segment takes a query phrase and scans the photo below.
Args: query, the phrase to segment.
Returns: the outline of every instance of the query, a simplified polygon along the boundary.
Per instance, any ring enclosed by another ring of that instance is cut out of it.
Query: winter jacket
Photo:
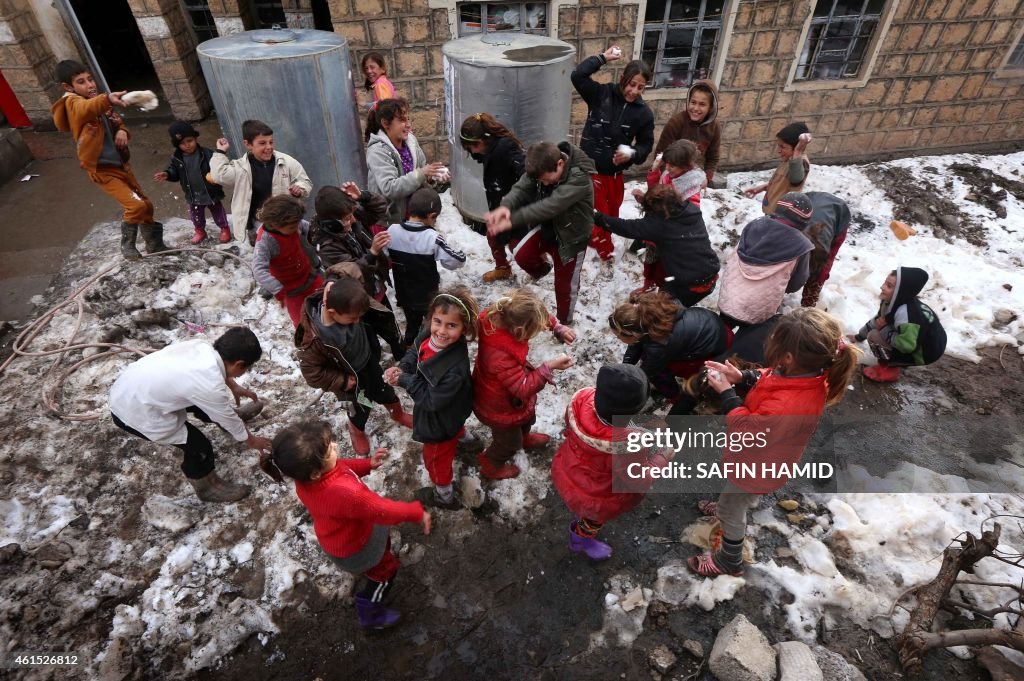
[[[648,377],[653,387],[664,396],[671,399],[679,394],[680,388],[670,368],[671,363],[706,358],[710,359],[725,351],[729,343],[728,329],[716,313],[701,307],[683,308],[676,316],[669,338],[663,343],[654,340],[647,336],[641,341],[630,345],[622,361],[628,364],[638,364]]]
[[[722,456],[725,463],[753,463],[759,475],[752,477],[728,477],[730,481],[745,492],[757,494],[769,493],[784,486],[787,476],[762,475],[761,463],[788,464],[798,463],[816,429],[827,400],[828,388],[825,375],[787,378],[770,369],[743,372],[757,379],[744,400],[739,399],[732,388],[721,393],[728,432],[736,433],[764,434],[766,446],[735,452],[727,449]]]
[[[925,365],[934,362],[944,354],[947,340],[946,334],[935,312],[917,297],[930,277],[923,269],[910,267],[901,267],[896,270],[896,283],[891,300],[881,302],[877,317],[885,317],[886,325],[878,331],[882,337],[895,351],[886,364],[898,366]],[[858,331],[857,338],[863,341],[872,330],[877,329],[872,318]]]
[[[399,385],[405,389],[415,402],[413,413],[413,440],[423,443],[437,443],[449,440],[457,436],[473,410],[473,383],[467,343],[462,339],[425,360],[420,360],[421,346],[429,337],[429,329],[423,329],[399,365],[403,372],[399,379]]]
[[[302,220],[296,233],[292,235],[284,235],[273,232],[261,227],[258,232],[253,254],[252,267],[253,275],[260,287],[275,294],[283,291],[286,296],[302,293],[313,283],[319,273],[320,267],[319,257],[308,239],[310,224],[307,220]]]
[[[557,242],[559,257],[563,262],[567,262],[586,249],[589,243],[594,221],[593,215],[594,193],[591,175],[594,171],[594,164],[581,149],[566,142],[559,142],[558,147],[562,153],[565,164],[562,175],[552,188],[524,174],[501,201],[501,205],[510,208],[513,229],[540,225],[545,237]]]
[[[472,154],[471,156],[483,165],[483,181],[488,209],[493,210],[500,206],[502,199],[522,176],[525,169],[525,153],[522,147],[511,137],[499,137],[491,143],[485,154]],[[526,227],[497,234],[496,239],[499,244],[504,245],[515,239],[521,239],[526,233]]]
[[[235,238],[240,241],[245,241],[252,199],[252,172],[250,163],[247,155],[231,160],[226,153],[218,150],[210,159],[210,173],[214,182],[220,185],[232,187],[231,212],[232,226]],[[308,196],[312,188],[312,183],[301,164],[296,159],[276,150],[274,156],[275,169],[273,177],[271,195],[286,194],[293,185],[300,190],[303,197]]]
[[[411,132],[405,142],[411,152],[414,165],[413,171],[407,174],[403,172],[400,154],[384,131],[371,134],[367,143],[366,156],[368,170],[367,191],[383,195],[388,202],[387,212],[384,219],[379,224],[394,224],[402,222],[406,216],[406,201],[416,190],[424,186],[432,186],[440,192],[447,188],[447,184],[435,184],[426,178],[423,168],[427,163],[426,158],[415,137]]]
[[[167,180],[179,182],[188,205],[197,205],[195,190],[190,184],[183,154],[180,149],[176,149],[165,171],[167,175]],[[195,152],[201,155],[200,171],[205,177],[211,173],[211,160],[215,152],[205,147],[199,146]],[[222,200],[225,196],[222,186],[205,181],[205,188],[211,200],[216,203]]]
[[[636,463],[645,466],[664,467],[668,461],[660,454],[641,452],[633,454],[626,452],[625,443],[629,430],[614,428],[600,419],[595,410],[594,401],[596,389],[589,386],[576,392],[566,409],[565,439],[558,449],[552,462],[552,482],[569,509],[576,515],[601,523],[607,522],[637,506],[643,499],[645,493],[654,481],[652,477],[638,478],[629,475],[629,464]],[[613,485],[629,492],[613,492]]]
[[[651,167],[646,176],[648,190],[658,185],[672,185],[681,201],[689,201],[700,207],[701,192],[706,180],[704,171],[698,168],[694,168],[673,179],[666,171],[656,170]]]
[[[439,289],[440,279],[437,267],[438,262],[448,270],[460,269],[467,262],[465,253],[451,247],[443,236],[431,227],[411,220],[400,224],[393,224],[387,229],[392,239],[386,251],[391,260],[398,305],[406,309],[425,309],[433,294]]]
[[[664,288],[669,291],[683,291],[693,284],[707,281],[719,273],[720,265],[717,254],[712,247],[700,208],[688,201],[674,207],[669,218],[649,212],[639,219],[622,219],[595,213],[593,220],[598,226],[621,236],[653,242],[657,249],[658,257],[667,275],[675,278],[665,283]]]
[[[337,233],[324,228],[317,217],[312,220],[309,238],[325,268],[343,262],[355,262],[361,270],[368,294],[375,298],[387,285],[389,270],[388,260],[383,254],[373,255],[370,251],[372,243],[372,235],[365,225],[372,225],[378,223],[386,212],[387,202],[381,195],[363,191],[355,209],[356,220],[347,230]]]
[[[750,222],[742,231],[738,245],[727,261],[720,284],[719,311],[741,322],[756,324],[766,320],[777,311],[786,293],[798,291],[806,281],[809,271],[809,254],[814,245],[799,231],[768,217],[762,217]]]
[[[546,384],[552,382],[552,370],[545,364],[535,368],[527,359],[529,348],[528,342],[515,339],[506,329],[497,326],[487,317],[486,311],[480,314],[480,333],[478,337],[478,348],[473,376],[473,411],[481,422],[490,427],[508,428],[528,423],[534,415],[537,394]],[[553,328],[557,321],[552,316],[549,322]]]
[[[692,140],[703,154],[704,161],[703,165],[708,183],[712,180],[720,159],[721,128],[717,120],[718,110],[718,95],[717,88],[711,80],[698,80],[689,88],[685,102],[689,100],[690,95],[695,89],[707,92],[711,99],[711,106],[707,115],[703,121],[697,124],[693,123],[685,109],[676,113],[667,121],[658,140],[655,150],[656,155],[662,153],[672,143],[680,139]]]
[[[370,458],[355,459],[338,459],[334,468],[316,480],[305,482],[295,481],[296,494],[309,511],[319,543],[328,554],[341,558],[352,556],[365,547],[377,525],[394,525],[404,522],[422,522],[424,510],[420,502],[400,502],[381,497],[367,487],[361,479],[372,471]]]
[[[815,280],[825,263],[837,239],[846,234],[851,221],[851,214],[847,203],[835,195],[824,192],[805,192],[811,203],[813,212],[810,224],[803,232],[814,243],[814,250],[810,257],[810,280]]]
[[[810,162],[805,153],[801,158],[794,158],[780,164],[769,180],[762,203],[762,208],[765,215],[771,215],[775,210],[777,201],[785,194],[791,192],[801,192],[810,169]]]
[[[591,78],[606,62],[602,55],[587,58],[577,66],[571,75],[572,84],[587,104],[588,114],[580,143],[581,148],[594,161],[598,174],[613,176],[621,173],[632,165],[642,165],[654,146],[654,114],[639,96],[632,104],[623,98],[621,87],[618,83],[599,84]],[[634,148],[634,156],[624,164],[616,165],[611,160],[620,144]]]
[[[108,404],[111,412],[127,425],[141,433],[153,442],[176,445],[184,444],[187,440],[186,409],[193,406],[198,407],[237,441],[242,442],[248,438],[247,429],[234,410],[234,399],[227,385],[224,361],[211,343],[204,340],[190,340],[173,344],[139,359],[124,369],[111,388]]]
[[[301,320],[295,331],[294,343],[298,350],[299,367],[303,377],[311,387],[334,393],[340,401],[354,401],[359,389],[357,373],[344,357],[342,349],[324,342],[320,336],[313,317],[323,315],[323,288],[309,295],[303,305]],[[350,392],[346,387],[349,377],[356,377],[358,383]],[[368,342],[373,355],[374,347],[379,354],[379,347],[376,342]],[[369,336],[369,331],[364,323],[358,322],[358,326]]]
[[[55,126],[59,131],[72,133],[77,145],[77,153],[81,167],[92,174],[96,171],[98,161],[102,153],[106,128],[102,117],[107,118],[114,135],[122,130],[130,134],[121,117],[114,112],[107,93],[88,98],[72,93],[66,93],[52,105],[51,111]]]

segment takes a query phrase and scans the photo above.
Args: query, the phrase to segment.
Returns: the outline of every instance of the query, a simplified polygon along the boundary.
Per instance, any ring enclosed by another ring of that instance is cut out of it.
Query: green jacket
[[[587,248],[593,226],[594,191],[591,176],[595,171],[594,163],[581,149],[567,142],[562,142],[558,144],[566,164],[559,182],[552,187],[548,187],[524,174],[501,201],[501,205],[510,209],[513,228],[540,226],[546,236],[557,240],[559,256],[563,262],[572,259]]]

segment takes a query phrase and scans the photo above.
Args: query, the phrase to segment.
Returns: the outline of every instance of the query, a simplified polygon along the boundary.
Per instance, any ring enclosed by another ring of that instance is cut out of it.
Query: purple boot
[[[572,526],[570,526],[569,541],[569,549],[574,553],[578,553],[583,552],[586,556],[592,560],[597,561],[605,560],[611,557],[613,551],[611,547],[607,544],[594,538],[583,537],[575,532]]]
[[[357,596],[354,600],[360,625],[365,629],[381,630],[391,627],[398,623],[401,618],[401,612],[386,608],[381,603],[375,603],[364,597]]]

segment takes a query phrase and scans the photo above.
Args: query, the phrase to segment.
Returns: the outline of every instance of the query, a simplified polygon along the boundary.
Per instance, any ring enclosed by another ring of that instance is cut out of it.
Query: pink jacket
[[[743,262],[739,256],[738,251],[733,251],[723,269],[719,286],[720,291],[718,305],[720,311],[739,321],[755,324],[762,322],[774,315],[780,306],[786,292],[787,285],[799,261],[793,260],[765,265],[755,265]]]

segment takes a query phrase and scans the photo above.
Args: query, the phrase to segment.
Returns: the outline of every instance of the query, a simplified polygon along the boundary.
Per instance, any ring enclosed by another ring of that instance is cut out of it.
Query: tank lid
[[[296,39],[295,33],[291,30],[283,29],[278,25],[274,25],[272,29],[253,30],[246,33],[252,41],[267,44],[276,44],[290,42]]]
[[[237,60],[241,61],[303,57],[341,49],[347,49],[348,45],[344,37],[336,33],[311,29],[265,29],[238,33],[212,39],[201,43],[196,50],[200,57],[218,60]]]
[[[501,41],[494,41],[493,34],[476,35],[449,41],[442,46],[442,53],[452,61],[480,66],[525,67],[555,63],[572,59],[577,52],[571,44],[549,37],[529,34],[501,33]]]

